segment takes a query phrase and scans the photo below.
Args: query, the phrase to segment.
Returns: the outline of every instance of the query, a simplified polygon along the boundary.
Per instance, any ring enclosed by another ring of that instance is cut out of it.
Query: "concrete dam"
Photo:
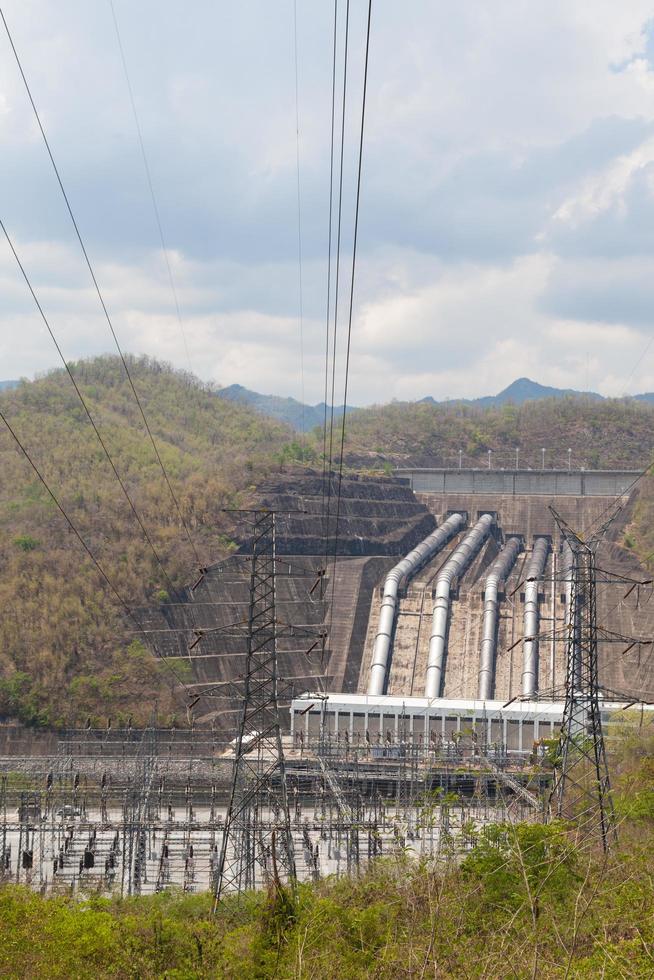
[[[359,587],[357,602],[369,605],[364,637],[360,612],[356,631],[331,637],[330,663],[344,663],[347,670],[326,678],[323,689],[314,686],[293,701],[292,724],[295,739],[310,739],[322,731],[354,739],[393,740],[403,731],[416,739],[444,739],[485,722],[487,739],[519,754],[531,751],[536,740],[555,735],[563,713],[570,590],[570,552],[560,536],[550,505],[573,529],[583,534],[602,525],[618,500],[624,507],[599,546],[598,563],[609,576],[642,579],[642,570],[622,541],[634,499],[631,491],[637,472],[512,471],[419,469],[397,471],[396,478],[433,517],[433,529],[398,560],[381,557],[368,574],[378,576],[370,593]],[[600,685],[608,717],[630,700],[651,698],[654,686],[651,638],[654,622],[653,607],[618,581],[598,588],[598,623],[611,632],[601,631],[599,650]],[[336,561],[336,575],[345,579],[349,558]],[[645,642],[630,644],[623,638],[636,636]]]

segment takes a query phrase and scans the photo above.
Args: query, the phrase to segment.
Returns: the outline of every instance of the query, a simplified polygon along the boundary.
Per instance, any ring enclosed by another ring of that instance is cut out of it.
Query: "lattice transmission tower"
[[[571,582],[569,607],[566,616],[566,675],[564,717],[554,760],[554,779],[550,799],[550,815],[576,822],[580,838],[599,843],[606,852],[615,835],[615,819],[602,725],[599,694],[596,550],[609,522],[587,541],[583,539],[551,508],[561,534],[572,551],[570,570]]]
[[[242,713],[236,739],[231,789],[214,882],[215,906],[227,892],[240,892],[264,883],[295,882],[296,874],[279,714],[277,659],[275,512],[259,510],[250,513],[252,532],[250,591],[247,637],[247,650]]]

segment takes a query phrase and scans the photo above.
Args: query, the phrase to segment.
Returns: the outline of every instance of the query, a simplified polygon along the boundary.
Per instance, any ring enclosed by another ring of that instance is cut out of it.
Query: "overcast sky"
[[[556,386],[591,388],[611,396],[654,389],[654,250],[654,24],[651,3],[634,0],[441,0],[373,0],[373,10],[349,400],[356,405],[398,399],[465,397],[494,393],[522,374]],[[187,358],[159,240],[108,0],[6,0],[2,5],[122,344],[126,350],[151,354],[221,384],[240,383],[263,392],[301,396],[293,0],[171,3],[167,0],[114,0],[189,348]],[[0,211],[68,359],[113,349],[6,38],[0,29]],[[333,0],[297,0],[304,325],[304,388],[307,401],[322,400],[326,304]],[[0,379],[33,375],[58,363],[6,244],[0,241]],[[342,235],[341,296],[346,300],[354,206],[353,189],[367,2],[352,0]],[[344,349],[347,303],[340,309],[339,346]],[[346,0],[339,0],[340,27]]]

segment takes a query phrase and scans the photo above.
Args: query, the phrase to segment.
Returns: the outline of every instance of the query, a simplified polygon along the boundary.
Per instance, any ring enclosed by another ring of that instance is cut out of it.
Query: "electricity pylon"
[[[242,711],[236,740],[231,790],[214,882],[215,907],[227,892],[238,892],[271,882],[279,886],[283,880],[294,883],[296,875],[294,853],[287,793],[278,701],[276,593],[275,584],[275,512],[259,510],[251,513],[252,535],[250,592],[245,683]]]
[[[554,762],[554,779],[550,799],[550,815],[576,822],[580,837],[600,843],[605,852],[615,837],[615,817],[604,740],[599,699],[596,550],[609,522],[605,523],[587,542],[573,531],[554,509],[550,507],[560,531],[572,551],[570,605],[566,612],[567,625],[565,702],[563,720]]]

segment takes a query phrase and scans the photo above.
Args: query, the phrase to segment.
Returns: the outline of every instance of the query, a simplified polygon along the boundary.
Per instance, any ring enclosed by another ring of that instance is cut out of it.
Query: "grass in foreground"
[[[581,849],[568,828],[560,825],[503,825],[489,828],[462,864],[437,867],[400,857],[381,861],[359,880],[334,880],[300,887],[295,897],[285,890],[251,894],[225,903],[213,917],[210,896],[175,893],[126,900],[45,898],[14,885],[0,889],[0,975],[13,977],[74,978],[285,978],[518,977],[633,978],[654,976],[654,769],[649,755],[643,754],[630,770],[628,791],[620,792],[621,841],[608,857]]]

